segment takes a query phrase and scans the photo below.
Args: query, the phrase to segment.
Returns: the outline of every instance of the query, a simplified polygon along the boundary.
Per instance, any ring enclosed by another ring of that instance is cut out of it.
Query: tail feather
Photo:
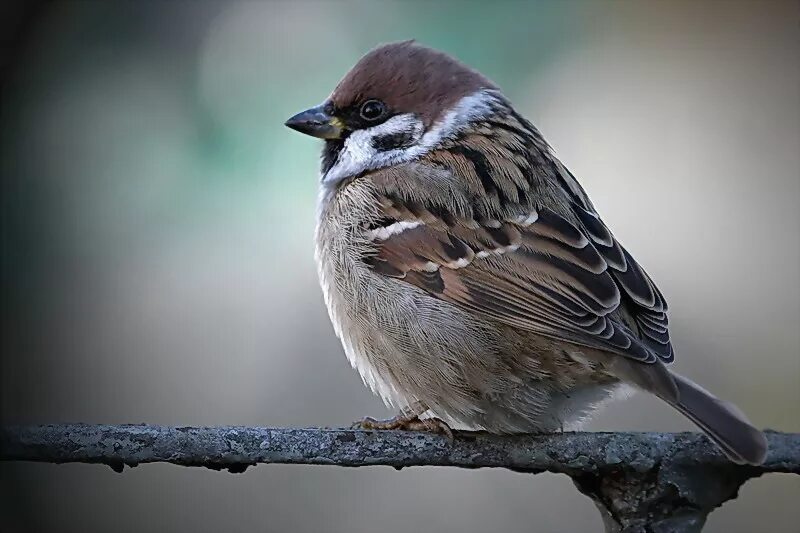
[[[678,392],[677,402],[666,398],[665,400],[701,428],[725,453],[732,461],[741,464],[762,464],[765,459],[768,446],[764,433],[752,425],[743,413],[731,403],[720,399],[685,377],[672,373]]]

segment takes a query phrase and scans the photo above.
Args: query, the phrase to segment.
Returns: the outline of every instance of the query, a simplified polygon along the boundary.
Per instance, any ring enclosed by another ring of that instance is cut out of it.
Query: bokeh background
[[[52,422],[341,426],[365,415],[391,414],[362,385],[334,337],[317,284],[312,254],[319,143],[282,127],[287,116],[323,100],[348,67],[376,43],[411,38],[448,51],[491,77],[542,130],[566,165],[579,177],[607,222],[657,281],[670,301],[678,370],[739,405],[760,426],[800,431],[800,62],[800,9],[795,1],[610,2],[592,0],[553,2],[166,2],[138,1],[5,3],[2,29],[7,45],[1,114],[2,227],[2,423]],[[547,532],[598,531],[601,521],[593,505],[560,476],[426,468],[411,469],[260,466],[239,475],[161,465],[145,465],[118,475],[107,468],[83,465],[1,464],[0,529],[4,532],[72,531]],[[740,497],[711,515],[707,531],[795,531],[800,518],[798,477],[770,476],[747,483]],[[692,426],[659,402],[643,396],[611,405],[588,426],[596,430],[686,430]]]

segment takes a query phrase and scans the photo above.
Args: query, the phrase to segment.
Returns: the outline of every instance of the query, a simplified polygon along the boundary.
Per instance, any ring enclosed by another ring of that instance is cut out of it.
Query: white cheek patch
[[[323,183],[335,183],[343,179],[360,173],[366,170],[391,165],[397,158],[401,157],[405,149],[400,149],[381,151],[375,148],[373,140],[391,135],[407,135],[410,144],[416,144],[422,136],[423,130],[422,121],[412,114],[401,114],[393,117],[381,124],[373,127],[355,131],[348,136],[334,166],[323,176]]]
[[[342,180],[369,170],[377,169],[412,161],[437,147],[443,141],[454,136],[474,121],[493,114],[495,107],[504,101],[500,91],[483,89],[463,98],[425,133],[422,121],[412,114],[396,115],[380,125],[353,132],[346,140],[334,164],[322,177],[322,183],[327,186],[334,186]],[[409,147],[378,151],[373,144],[374,139],[397,134],[407,136]]]

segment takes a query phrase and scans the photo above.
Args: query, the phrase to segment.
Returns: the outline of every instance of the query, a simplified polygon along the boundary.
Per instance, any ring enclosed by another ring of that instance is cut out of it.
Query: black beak
[[[340,139],[342,135],[342,129],[340,121],[336,118],[329,115],[323,110],[323,106],[321,105],[297,114],[286,121],[285,125],[290,128],[302,133],[315,137],[325,139]]]

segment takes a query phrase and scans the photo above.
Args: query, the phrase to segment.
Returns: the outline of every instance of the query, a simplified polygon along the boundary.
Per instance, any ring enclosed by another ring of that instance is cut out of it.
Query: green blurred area
[[[5,124],[4,159],[19,178],[12,195],[20,218],[29,218],[32,209],[46,207],[37,214],[54,222],[33,239],[38,245],[56,235],[87,253],[106,253],[108,246],[124,248],[168,240],[224,217],[261,225],[263,212],[269,212],[275,232],[298,232],[295,216],[308,221],[313,211],[317,146],[287,132],[281,124],[293,112],[325,98],[338,79],[361,54],[379,42],[412,38],[448,51],[494,77],[512,96],[528,91],[527,79],[566,47],[573,46],[580,35],[575,16],[579,3],[516,3],[511,10],[478,2],[265,2],[233,5],[166,3],[57,3],[35,30],[6,103],[12,117]],[[56,195],[46,205],[40,193]]]

